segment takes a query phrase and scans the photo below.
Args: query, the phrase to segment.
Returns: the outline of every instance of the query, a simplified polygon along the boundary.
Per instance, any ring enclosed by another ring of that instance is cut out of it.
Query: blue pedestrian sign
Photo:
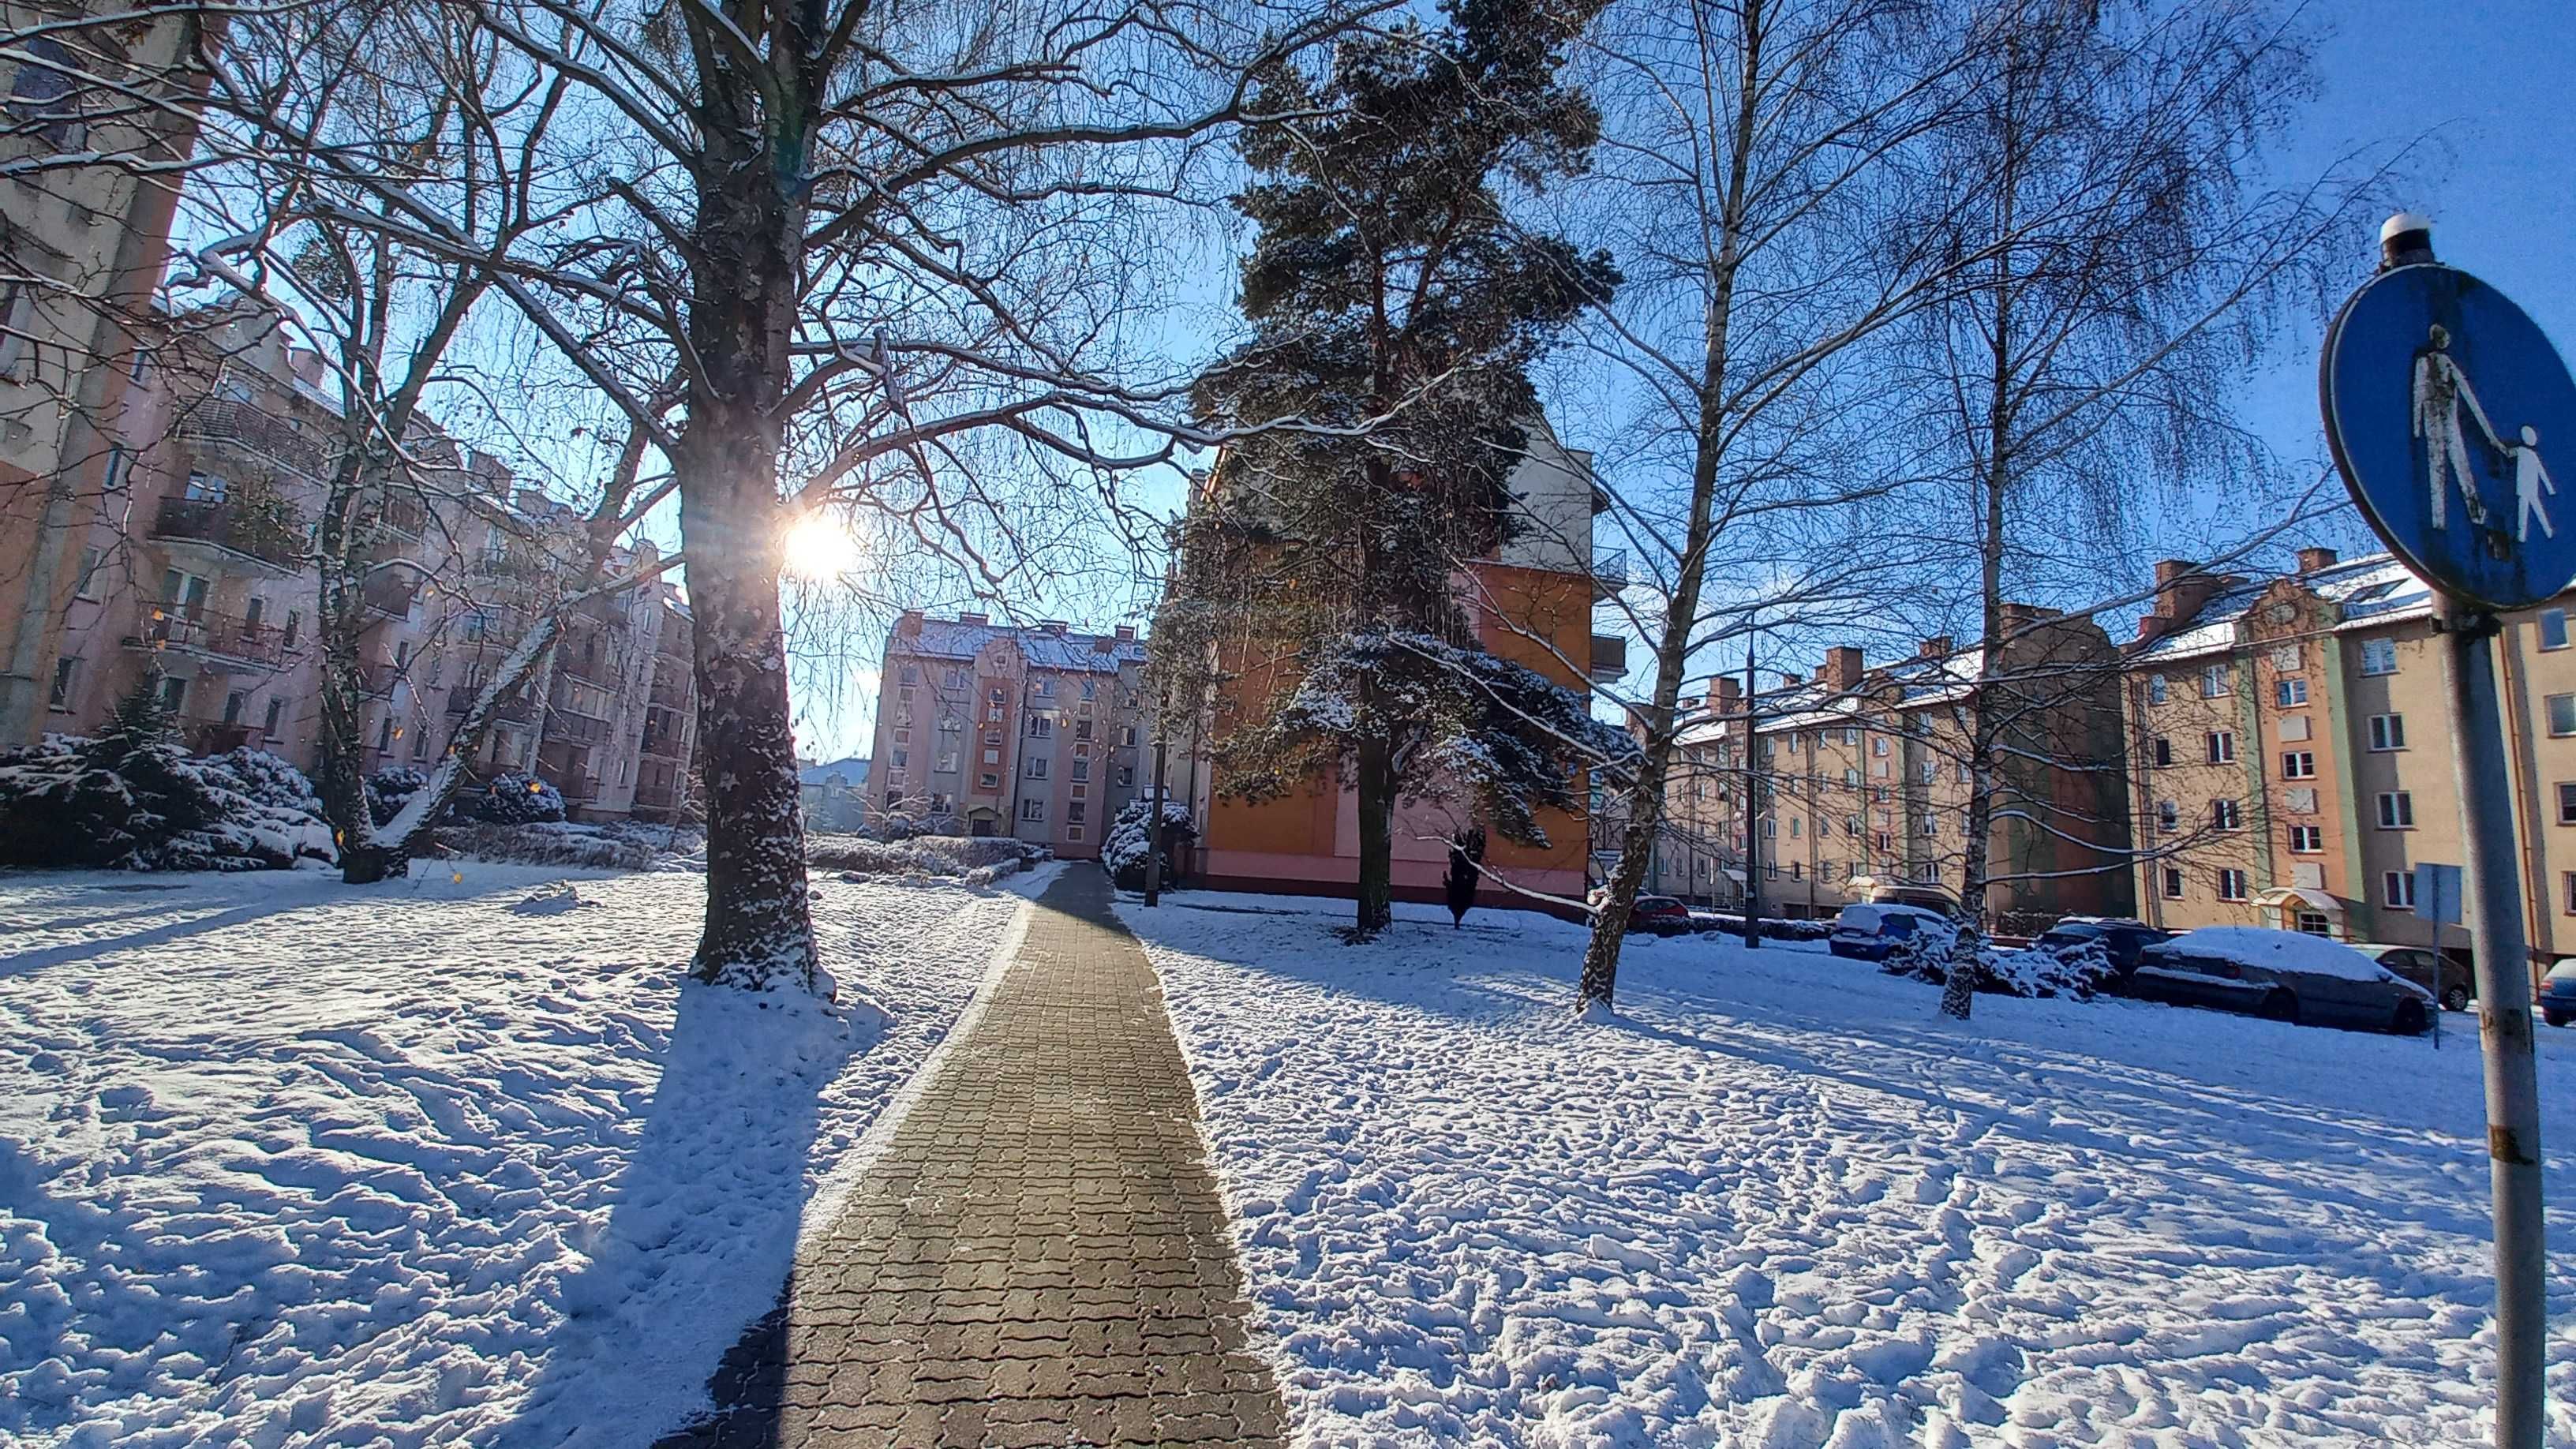
[[[2327,332],[2319,384],[2329,445],[2358,507],[2397,556],[2440,592],[2495,611],[2528,607],[2553,598],[2576,579],[2576,493],[2561,493],[2561,480],[2576,488],[2576,383],[2544,334],[2514,302],[2462,270],[2427,261],[2384,270],[2350,298]]]

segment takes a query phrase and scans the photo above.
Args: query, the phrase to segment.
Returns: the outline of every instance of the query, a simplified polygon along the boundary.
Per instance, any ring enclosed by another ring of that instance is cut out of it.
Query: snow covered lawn
[[[1399,926],[1368,948],[1335,942],[1347,905],[1198,893],[1119,907],[1159,966],[1240,1233],[1256,1313],[1304,1443],[1773,1446],[2466,1444],[2479,1441],[2493,1356],[2486,1175],[2476,1044],[2452,1016],[2442,1046],[2151,1005],[1979,998],[1972,1024],[1943,1023],[1929,988],[1799,945],[1752,952],[1719,938],[1633,939],[1619,985],[1621,1021],[1580,1025],[1568,1017],[1582,932],[1557,921],[1479,911],[1456,933],[1437,909],[1397,906]],[[2550,1193],[2553,1443],[2576,1443],[2576,1030],[2542,1035]]]
[[[723,1350],[774,1301],[811,1199],[953,1024],[1010,931],[1025,893],[899,883],[818,881],[817,922],[845,1007],[824,1013],[678,983],[702,913],[703,878],[679,873],[578,879],[579,905],[543,893],[565,870],[468,864],[378,891],[350,891],[319,871],[235,876],[0,875],[0,1443],[98,1445],[643,1445],[690,1414]]]

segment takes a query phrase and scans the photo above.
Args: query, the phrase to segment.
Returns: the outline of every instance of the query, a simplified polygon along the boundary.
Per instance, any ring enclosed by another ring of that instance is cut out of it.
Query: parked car
[[[2352,947],[2393,972],[2428,991],[2446,1011],[2461,1012],[2467,1010],[2474,996],[2473,974],[2469,966],[2428,948],[2357,942]]]
[[[2417,1033],[2431,1026],[2432,995],[2349,946],[2306,933],[2252,927],[2208,927],[2144,949],[2129,982],[2130,994],[2153,1000],[2246,1013],[2288,1022]]]
[[[2066,917],[2035,939],[2034,948],[2060,953],[2098,943],[2102,947],[2122,980],[2137,967],[2142,950],[2173,938],[2171,933],[2135,920],[2119,918]]]
[[[1690,912],[1684,903],[1673,897],[1654,895],[1641,895],[1636,898],[1627,927],[1631,932],[1644,931],[1660,936],[1674,936],[1688,934],[1693,928]]]
[[[2550,1026],[2566,1026],[2576,1022],[2576,958],[2562,958],[2551,967],[2540,984],[2538,1003],[2544,1021]]]
[[[1884,903],[1849,905],[1842,910],[1828,939],[1829,951],[1836,956],[1883,962],[1900,944],[1919,938],[1928,938],[1945,947],[1955,941],[1957,928],[1945,914],[1918,906]]]

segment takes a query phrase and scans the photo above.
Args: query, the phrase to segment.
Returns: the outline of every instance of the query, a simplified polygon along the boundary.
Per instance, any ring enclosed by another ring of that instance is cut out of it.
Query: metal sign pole
[[[2448,705],[2458,787],[2464,810],[2465,874],[2482,1049],[2497,1262],[2498,1390],[2496,1442],[2500,1449],[2540,1449],[2544,1426],[2546,1320],[2542,1180],[2529,962],[2520,889],[2518,849],[2509,808],[2511,784],[2503,740],[2492,649],[2499,621],[2486,611],[2446,602],[2443,621],[2448,649]]]
[[[2576,381],[2540,329],[2511,301],[2473,276],[2435,261],[2429,220],[2402,213],[2383,225],[2380,272],[2349,299],[2329,329],[2320,365],[2320,394],[2329,445],[2359,509],[2390,548],[2441,599],[2441,627],[2448,644],[2448,712],[2465,838],[2464,876],[2480,1024],[2496,1248],[2498,1355],[2495,1442],[2499,1449],[2542,1449],[2544,1426],[2546,1316],[2541,1160],[2531,983],[2509,769],[2493,650],[2501,613],[2542,605],[2576,582],[2576,529],[2554,525],[2550,510],[2563,507],[2552,463],[2576,476]]]

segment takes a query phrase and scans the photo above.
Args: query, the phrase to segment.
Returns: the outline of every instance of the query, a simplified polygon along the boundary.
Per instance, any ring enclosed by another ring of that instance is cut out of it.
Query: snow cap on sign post
[[[2576,579],[2576,497],[2561,498],[2560,477],[2576,479],[2576,382],[2545,335],[2512,300],[2465,272],[2434,260],[2428,218],[2400,212],[2381,227],[2382,269],[2347,301],[2329,328],[2320,363],[2320,400],[2330,448],[2359,510],[2394,554],[2438,592],[2461,604],[2494,612],[2529,607],[2554,597]]]

